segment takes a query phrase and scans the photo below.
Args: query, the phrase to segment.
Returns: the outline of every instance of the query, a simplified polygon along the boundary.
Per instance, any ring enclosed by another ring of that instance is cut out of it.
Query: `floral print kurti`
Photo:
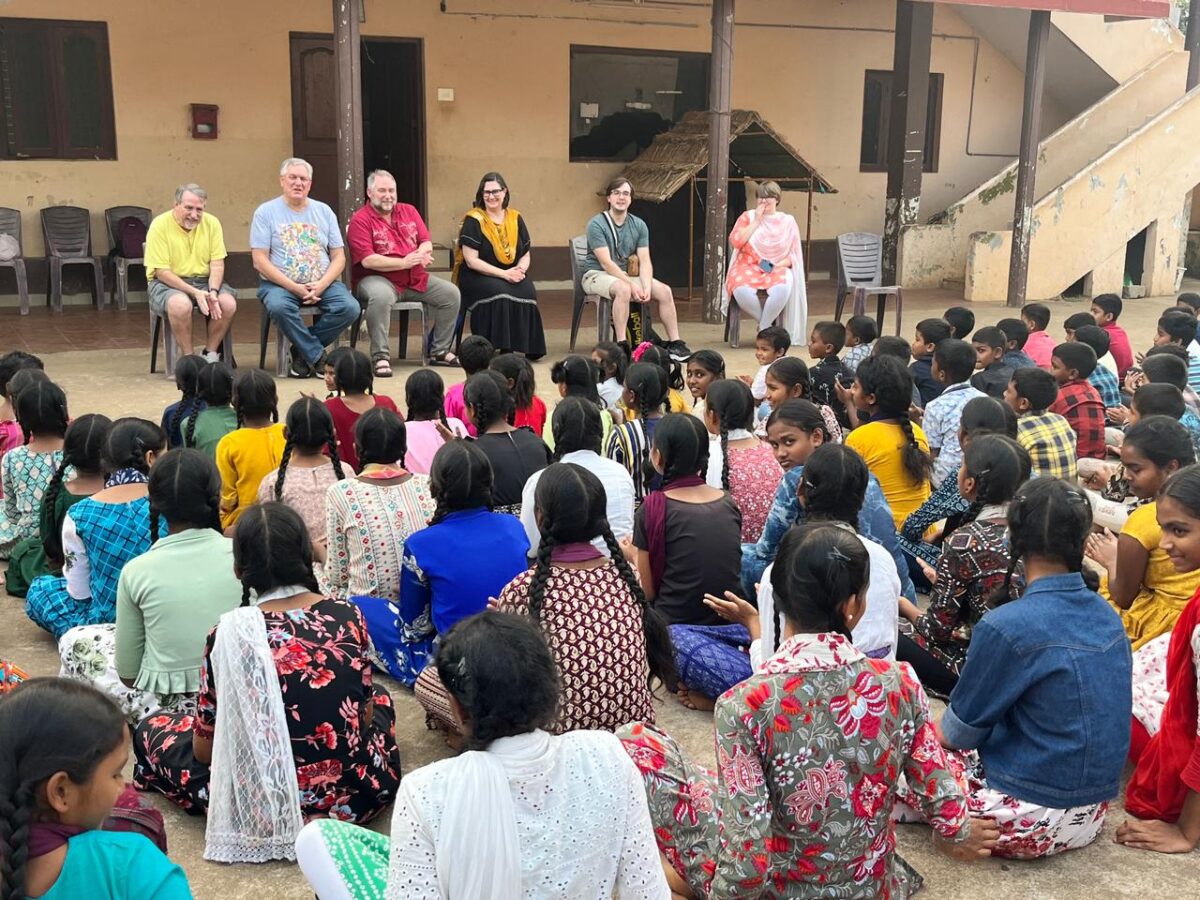
[[[826,633],[793,636],[751,677],[722,696],[714,709],[718,774],[688,763],[671,737],[643,723],[618,732],[645,781],[659,848],[693,889],[706,897],[822,898],[907,897],[920,881],[896,854],[891,813],[901,775],[905,777],[922,812],[942,837],[956,843],[970,834],[964,785],[951,770],[937,737],[922,688],[907,665],[867,658],[842,635]]]
[[[395,715],[388,692],[373,685],[366,627],[359,609],[346,601],[329,598],[306,608],[264,613],[268,638],[278,672],[290,734],[303,815],[324,816],[354,822],[367,822],[390,804],[400,781],[400,760],[395,738]],[[217,718],[218,686],[212,682],[210,662],[216,628],[207,639],[196,717],[164,713],[146,718],[134,733],[135,785],[142,790],[156,789],[189,812],[202,812],[208,805],[209,768],[193,757],[191,735],[212,739]],[[366,705],[373,702],[373,718],[365,720]]]

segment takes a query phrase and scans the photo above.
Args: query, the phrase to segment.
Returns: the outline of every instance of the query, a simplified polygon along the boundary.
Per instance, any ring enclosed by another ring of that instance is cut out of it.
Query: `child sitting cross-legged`
[[[1188,601],[1170,632],[1143,646],[1134,656],[1133,708],[1134,720],[1129,760],[1136,765],[1126,787],[1125,807],[1130,816],[1116,831],[1115,841],[1131,848],[1166,853],[1188,853],[1200,843],[1200,777],[1196,777],[1200,748],[1200,710],[1197,687],[1200,682],[1200,592]],[[1156,517],[1163,533],[1162,548],[1179,574],[1200,571],[1200,467],[1191,466],[1171,476],[1158,493]]]
[[[0,462],[8,451],[22,445],[25,441],[24,433],[16,420],[13,408],[14,392],[10,388],[13,379],[20,370],[31,370],[39,373],[45,379],[44,365],[41,359],[23,351],[12,351],[0,357]],[[0,488],[0,497],[4,491]]]
[[[199,449],[215,460],[217,446],[223,437],[240,427],[238,413],[231,403],[233,397],[234,371],[225,363],[208,363],[197,374],[197,392],[196,409],[180,423],[182,440],[181,446]]]
[[[846,339],[846,329],[840,322],[822,321],[815,325],[809,338],[808,349],[811,358],[817,361],[810,371],[812,399],[816,402],[830,407],[837,416],[839,423],[844,427],[849,427],[845,404],[838,397],[836,386],[840,381],[849,381],[853,374],[841,361],[838,355],[844,347]]]
[[[1142,502],[1130,514],[1118,537],[1107,530],[1090,535],[1086,554],[1106,570],[1100,590],[1121,612],[1121,618],[1135,651],[1157,637],[1170,631],[1181,612],[1200,585],[1200,571],[1179,572],[1160,545],[1163,535],[1156,518],[1155,498],[1165,481],[1175,472],[1196,462],[1190,435],[1178,422],[1162,415],[1150,415],[1140,419],[1127,430],[1120,448],[1121,463],[1130,493]],[[1157,386],[1149,385],[1139,389],[1139,393]]]
[[[949,330],[946,336],[963,340],[967,340],[975,328],[976,320],[974,313],[969,307],[955,306],[946,309],[940,319],[947,323]],[[926,335],[928,341],[931,335]]]
[[[1012,366],[1004,362],[1008,339],[1002,330],[994,326],[986,326],[977,330],[972,338],[972,344],[976,352],[978,372],[970,378],[972,386],[984,393],[997,399],[1001,398],[1014,370]]]
[[[221,510],[223,527],[230,529],[244,511],[256,502],[262,479],[280,466],[286,443],[284,426],[278,422],[277,391],[274,379],[262,369],[244,369],[238,373],[235,383],[232,403],[237,416],[238,427],[221,438],[217,445],[215,457],[222,480]]]
[[[548,465],[551,460],[551,452],[538,433],[528,426],[516,427],[511,425],[514,401],[502,373],[494,368],[469,378],[464,394],[468,415],[477,428],[476,443],[489,459],[494,473],[492,504],[497,511],[520,515],[523,488],[530,476]],[[523,367],[528,361],[514,356]],[[642,423],[627,423],[640,429]],[[657,376],[651,376],[657,385]]]
[[[1053,351],[1051,372],[1058,386],[1058,396],[1048,409],[1064,417],[1076,433],[1076,452],[1078,458],[1104,459],[1106,454],[1104,405],[1098,392],[1087,380],[1096,367],[1096,354],[1088,344],[1077,341],[1057,345]]]
[[[312,575],[311,540],[298,513],[281,503],[268,502],[248,509],[234,529],[231,560],[242,589],[241,606],[223,614],[205,643],[196,714],[164,713],[144,718],[134,731],[135,785],[142,791],[156,790],[190,813],[208,815],[204,858],[219,862],[255,862],[295,858],[294,841],[306,817],[329,816],[352,822],[367,822],[392,803],[400,778],[400,761],[395,739],[395,714],[388,691],[373,685],[366,626],[354,604],[322,595]]]
[[[783,472],[769,445],[755,437],[752,430],[755,412],[753,398],[748,388],[738,380],[722,379],[709,388],[704,423],[711,436],[706,480],[709,485],[729,492],[742,514],[741,541],[756,541],[761,534],[777,487]]]
[[[1186,406],[1182,394],[1173,384],[1161,383],[1146,383],[1137,389],[1126,412],[1126,430],[1144,418],[1151,416],[1164,416],[1179,422],[1189,434],[1194,450],[1200,459],[1200,418]]]
[[[808,366],[799,357],[782,357],[769,367],[765,377],[767,403],[772,410],[778,409],[783,403],[793,399],[811,399],[816,405],[825,423],[828,439],[840,443],[843,435],[842,426],[835,412],[829,405],[819,402],[812,397],[811,376]],[[760,421],[759,437],[763,437],[765,432]]]
[[[755,344],[755,357],[760,366],[754,376],[739,375],[738,379],[749,386],[755,401],[761,404],[759,417],[764,417],[769,414],[769,405],[765,402],[767,397],[766,378],[767,372],[773,363],[787,354],[791,344],[791,336],[782,326],[770,326],[757,333]]]
[[[168,436],[169,449],[184,446],[181,427],[187,416],[194,416],[206,407],[206,403],[199,395],[199,375],[208,364],[202,356],[190,354],[181,357],[176,364],[174,372],[175,383],[181,394],[180,399],[169,405],[163,410],[160,426]]]
[[[651,724],[635,723],[617,733],[643,776],[658,845],[673,893],[685,897],[908,897],[922,880],[896,853],[892,810],[905,777],[914,790],[912,799],[937,831],[936,844],[961,861],[988,855],[999,834],[993,823],[970,816],[960,782],[953,776],[930,715],[924,691],[907,666],[867,657],[851,643],[851,633],[865,612],[871,559],[862,541],[850,529],[822,522],[789,530],[772,571],[771,584],[780,622],[778,646],[765,645],[760,669],[717,700],[714,714],[719,775],[689,760],[676,740]]]
[[[934,488],[956,474],[962,459],[962,450],[959,444],[958,435],[963,407],[972,400],[986,395],[971,384],[970,379],[976,363],[976,353],[968,342],[950,338],[940,343],[934,353],[933,374],[936,379],[945,385],[943,392],[925,407],[922,423],[934,460],[932,480]]]
[[[1030,454],[1033,473],[1038,476],[1049,476],[1074,481],[1078,474],[1076,450],[1077,435],[1065,418],[1049,409],[1058,396],[1058,386],[1054,376],[1045,369],[1026,369],[1016,370],[1004,395],[1005,401],[1018,417],[1017,441]]]
[[[479,372],[485,371],[489,367],[491,360],[495,353],[493,346],[487,338],[477,335],[470,335],[462,339],[458,351],[459,361],[467,379]],[[463,398],[465,380],[448,387],[445,393],[444,405],[445,413],[448,419],[457,419],[463,422],[468,434],[473,437],[477,434],[474,424],[470,421]]]
[[[613,412],[620,410],[624,389],[623,385],[626,371],[629,365],[629,356],[621,346],[611,341],[604,341],[597,344],[591,352],[591,358],[598,368],[600,380],[596,390],[608,411]]]
[[[702,349],[692,354],[686,362],[685,379],[692,401],[688,411],[703,422],[707,407],[707,393],[710,386],[717,382],[726,378],[726,370],[724,358],[714,350]]]
[[[918,322],[911,348],[913,361],[909,369],[921,399],[918,407],[924,409],[931,400],[939,395],[944,387],[932,375],[933,353],[940,342],[951,337],[965,340],[966,334],[952,333],[951,327],[944,319],[926,319]],[[974,318],[973,313],[970,319],[973,327]]]
[[[1008,858],[1037,858],[1085,847],[1101,833],[1110,801],[1117,798],[1130,737],[1131,659],[1129,643],[1117,613],[1086,584],[1083,568],[1084,545],[1092,526],[1092,506],[1082,489],[1055,478],[1035,478],[1019,489],[1006,514],[1010,539],[1009,578],[1023,562],[1027,586],[1019,600],[995,606],[974,625],[966,659],[940,726],[942,744],[957,751],[948,755],[952,767],[967,779],[969,814],[992,820],[1001,832],[992,854]],[[922,797],[902,794],[900,798],[913,807]],[[997,594],[1000,602],[1009,591],[1008,578]]]
[[[689,707],[711,709],[715,699],[760,668],[764,659],[777,649],[780,640],[772,582],[772,565],[762,575],[755,606],[730,592],[723,597],[707,595],[704,602],[733,624],[713,627],[674,625],[670,628],[681,680],[679,692]],[[844,445],[824,444],[813,452],[805,466],[798,496],[808,523],[830,522],[855,534],[870,475],[860,456]],[[887,550],[869,538],[858,535],[870,558],[870,583],[865,595],[866,609],[851,635],[855,647],[872,658],[895,659],[900,582],[895,562]]]
[[[29,535],[40,537],[39,516],[43,497],[62,460],[64,439],[69,421],[66,395],[58,386],[41,377],[18,390],[11,386],[25,372],[40,371],[27,368],[10,381],[10,390],[15,396],[13,407],[15,416],[24,436],[24,443],[6,453],[0,461],[0,482],[3,486],[3,506],[0,510],[0,559],[8,559],[18,543]]]
[[[428,474],[435,455],[448,439],[447,435],[455,437],[465,437],[468,433],[463,422],[457,419],[448,418],[444,411],[444,383],[440,374],[434,368],[422,368],[412,373],[405,382],[406,426],[407,445],[406,465],[409,470],[418,474]]]
[[[144,833],[103,828],[115,806],[129,806],[124,774],[129,756],[129,731],[119,709],[108,697],[90,686],[59,678],[34,678],[17,685],[0,703],[0,795],[3,799],[0,849],[5,898],[44,898],[48,900],[125,900],[154,897],[158,900],[191,900],[193,895],[183,870],[164,855]]]
[[[1007,507],[1020,486],[1030,477],[1030,455],[1008,436],[981,433],[970,440],[960,472],[956,474],[960,494],[970,505],[952,534],[945,539],[935,570],[925,565],[926,576],[933,586],[929,606],[924,612],[907,599],[900,600],[900,612],[913,627],[900,635],[898,658],[911,664],[925,687],[946,698],[954,688],[970,644],[972,629],[990,609],[997,588],[1012,581],[1006,578],[1010,563]],[[1001,600],[1015,599],[1015,584],[1011,593]]]
[[[1110,352],[1116,364],[1117,378],[1123,381],[1126,374],[1133,365],[1133,355],[1127,332],[1117,322],[1123,310],[1123,302],[1118,295],[1109,293],[1096,296],[1091,301],[1090,312],[1096,325],[1108,333],[1110,340]]]
[[[1179,308],[1172,308],[1165,311],[1158,321],[1154,345],[1161,346],[1172,344],[1184,348],[1188,356],[1188,382],[1192,390],[1200,390],[1200,342],[1196,339],[1197,319]]]
[[[1026,303],[1021,309],[1021,320],[1029,332],[1023,346],[1024,351],[1038,368],[1049,368],[1053,349],[1056,343],[1047,331],[1051,316],[1049,307],[1042,303]]]
[[[377,407],[400,414],[392,398],[374,392],[374,382],[375,376],[370,358],[360,351],[350,350],[337,360],[335,368],[335,379],[339,396],[329,398],[325,402],[334,420],[340,453],[344,461],[354,470],[360,470],[360,463],[355,450],[355,425],[363,414]]]
[[[1087,380],[1098,392],[1106,410],[1115,409],[1122,405],[1119,385],[1115,373],[1098,362]],[[1068,342],[1072,340],[1087,344],[1094,352],[1098,361],[1109,354],[1110,339],[1107,332],[1093,325],[1083,325],[1076,329]]]
[[[69,629],[60,640],[61,674],[90,682],[113,697],[134,725],[146,716],[162,710],[194,712],[206,636],[224,613],[237,607],[242,590],[233,570],[231,542],[221,532],[219,517],[220,480],[214,464],[199,450],[180,449],[166,453],[152,468],[147,488],[150,510],[151,548],[124,566],[117,587],[116,624],[86,624]]]

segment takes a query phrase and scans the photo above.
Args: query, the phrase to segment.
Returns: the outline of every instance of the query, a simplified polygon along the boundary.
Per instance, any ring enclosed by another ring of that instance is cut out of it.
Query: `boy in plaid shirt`
[[[1119,387],[1115,373],[1101,365],[1097,364],[1087,379],[1098,392],[1106,410],[1120,407],[1122,403]],[[1094,325],[1087,325],[1074,330],[1073,340],[1086,344],[1092,348],[1098,360],[1109,352],[1110,340],[1107,332]]]
[[[1058,389],[1054,376],[1044,369],[1027,367],[1015,371],[1003,398],[1018,416],[1017,441],[1030,454],[1034,474],[1044,477],[1056,477],[1073,481],[1077,478],[1076,434],[1063,416],[1048,411],[1048,407],[1056,401]]]
[[[1057,345],[1052,353],[1051,372],[1058,386],[1058,396],[1048,411],[1064,416],[1077,435],[1076,449],[1078,457],[1101,459],[1106,457],[1105,427],[1106,421],[1103,401],[1096,389],[1087,380],[1096,368],[1096,354],[1089,344],[1078,341]]]

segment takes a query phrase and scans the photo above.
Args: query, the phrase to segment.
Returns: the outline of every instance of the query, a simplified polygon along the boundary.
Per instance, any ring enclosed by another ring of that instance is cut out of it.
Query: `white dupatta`
[[[791,260],[791,290],[784,310],[783,325],[792,337],[793,343],[807,341],[807,300],[806,277],[798,226],[792,216],[784,213],[776,213],[786,220],[783,224],[787,231],[791,232],[787,247],[773,243],[768,245],[755,242],[763,232],[763,225],[751,237],[749,243],[761,258],[775,259],[785,255]],[[728,317],[732,294],[728,284],[728,272],[732,271],[740,251],[730,243],[728,263],[722,289],[722,313]],[[757,209],[751,209],[746,211],[751,223],[757,217]],[[790,221],[790,228],[785,227]]]
[[[299,789],[279,679],[268,642],[264,615],[257,605],[235,609],[221,616],[210,661],[218,695],[212,762],[210,768],[210,793],[204,859],[221,862],[263,862],[276,859],[295,860],[295,840],[303,824],[299,799]]]

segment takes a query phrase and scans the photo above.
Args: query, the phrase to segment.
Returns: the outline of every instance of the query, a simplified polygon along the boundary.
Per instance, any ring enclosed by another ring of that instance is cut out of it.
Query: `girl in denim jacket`
[[[1084,581],[1083,546],[1092,526],[1092,507],[1081,488],[1047,476],[1026,483],[1018,492],[1006,512],[1012,549],[1008,576],[986,615],[975,625],[965,664],[940,725],[942,745],[958,752],[949,756],[967,781],[970,815],[994,820],[1001,831],[994,855],[1025,860],[1088,846],[1102,830],[1109,802],[1117,796],[1130,735],[1131,649],[1117,612]],[[1027,587],[1019,599],[1007,603],[1009,583],[1019,561],[1023,563]]]

